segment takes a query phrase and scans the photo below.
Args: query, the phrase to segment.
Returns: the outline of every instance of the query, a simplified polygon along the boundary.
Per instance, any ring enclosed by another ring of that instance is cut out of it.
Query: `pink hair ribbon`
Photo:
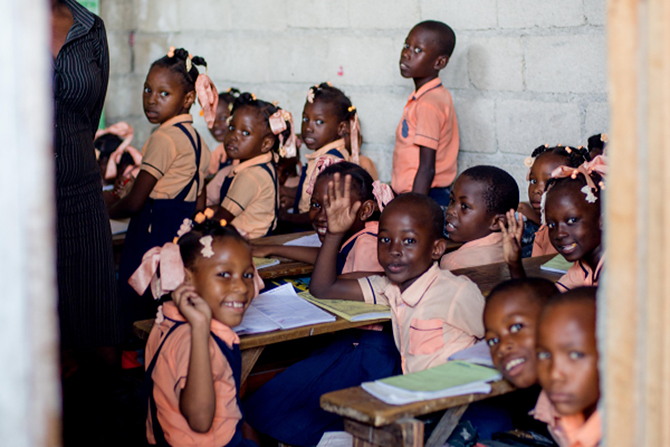
[[[295,128],[293,121],[292,114],[285,110],[279,109],[269,117],[269,125],[273,134],[279,136],[280,146],[280,156],[283,158],[289,158],[297,156],[297,139],[295,133]],[[282,134],[290,125],[290,134],[285,142]]]
[[[602,182],[598,185],[596,185],[591,175],[594,171],[604,178],[607,172],[607,166],[605,156],[599,155],[589,162],[585,162],[577,168],[575,168],[563,165],[558,167],[552,171],[551,176],[553,178],[562,178],[571,177],[572,179],[576,179],[577,175],[583,175],[587,184],[587,185],[580,190],[585,194],[587,202],[594,203],[598,199],[592,192],[604,189],[604,183]]]
[[[395,198],[394,194],[391,187],[387,184],[377,180],[373,182],[373,196],[375,197],[379,210],[382,211],[387,204]]]
[[[130,278],[128,282],[135,291],[139,294],[143,294],[150,284],[152,295],[156,300],[163,295],[176,289],[184,280],[184,267],[178,245],[170,242],[160,247],[155,247],[146,252],[143,257],[140,265]]]
[[[360,124],[357,111],[353,107],[354,115],[352,119],[350,119],[350,136],[351,156],[351,161],[356,164],[360,163],[359,156],[360,158],[360,147],[359,142],[360,128]]]
[[[315,167],[311,174],[310,178],[308,180],[308,185],[306,189],[306,192],[310,197],[313,193],[314,187],[317,179],[320,173],[328,167],[330,166],[345,161],[342,159],[324,156],[322,156],[318,158],[317,157]]]
[[[195,87],[197,98],[202,110],[207,127],[211,129],[214,123],[219,100],[217,90],[213,82],[207,74],[200,73],[196,79]]]

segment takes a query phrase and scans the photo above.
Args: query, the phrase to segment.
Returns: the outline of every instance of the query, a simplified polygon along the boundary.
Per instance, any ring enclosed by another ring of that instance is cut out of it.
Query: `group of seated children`
[[[496,166],[474,166],[457,175],[458,129],[452,99],[438,77],[454,49],[455,35],[446,24],[428,20],[413,27],[405,40],[399,63],[401,75],[414,81],[415,90],[409,97],[396,132],[391,187],[378,181],[374,164],[360,154],[360,125],[356,108],[342,91],[325,82],[309,88],[298,137],[291,114],[272,103],[235,90],[218,95],[211,80],[195,67],[207,65],[204,59],[175,48],[151,65],[142,91],[145,117],[158,127],[145,143],[130,189],[115,188],[108,201],[110,217],[131,217],[119,273],[127,321],[150,317],[156,309],[152,297],[163,297],[161,307],[146,348],[147,372],[152,387],[147,422],[148,442],[159,445],[251,445],[273,439],[294,446],[315,446],[325,430],[342,429],[341,420],[319,409],[319,398],[323,393],[402,372],[411,373],[442,364],[452,354],[486,338],[495,366],[518,388],[516,404],[507,412],[516,431],[498,432],[492,440],[482,430],[468,440],[451,438],[452,445],[517,445],[520,430],[535,437],[538,445],[595,446],[599,442],[597,353],[595,339],[595,291],[579,287],[597,285],[604,258],[601,240],[601,198],[605,160],[581,148],[541,146],[529,158],[529,203],[519,204],[519,190],[513,177]],[[390,306],[392,327],[370,326],[342,335],[277,376],[241,403],[239,339],[233,330],[262,286],[251,256],[277,255],[315,264],[309,291],[319,298],[357,300]],[[556,285],[526,277],[521,258],[557,252],[575,264]],[[477,285],[465,276],[455,275],[452,270],[505,261],[514,280],[496,288],[486,301]],[[277,229],[299,231],[311,224],[322,247],[253,246],[247,240],[268,235]],[[212,153],[196,131],[189,111],[197,97],[219,146]],[[302,143],[311,150],[300,172],[297,150]],[[109,162],[122,159],[128,143],[108,157]],[[446,254],[447,239],[463,245]],[[533,408],[534,423],[526,414]],[[242,408],[249,424],[242,423]],[[598,147],[600,138],[588,142]]]

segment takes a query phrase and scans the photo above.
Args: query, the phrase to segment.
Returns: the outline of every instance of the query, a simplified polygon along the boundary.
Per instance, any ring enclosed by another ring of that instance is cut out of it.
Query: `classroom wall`
[[[299,118],[308,86],[328,79],[347,93],[360,112],[365,140],[363,151],[375,160],[383,180],[389,180],[395,128],[408,95],[413,91],[412,81],[401,78],[398,67],[399,52],[409,29],[420,20],[437,19],[452,25],[458,37],[455,52],[441,77],[454,96],[461,136],[460,170],[475,164],[491,163],[509,170],[520,184],[525,199],[525,168],[522,161],[538,144],[585,144],[588,136],[608,129],[605,41],[605,0],[341,0],[328,2],[300,0],[251,0],[244,2],[229,0],[101,0],[101,16],[106,21],[112,61],[112,70],[106,108],[108,123],[124,119],[137,128],[136,145],[141,145],[151,129],[141,109],[141,88],[150,63],[165,54],[170,45],[181,46],[208,59],[210,73],[220,90],[232,86],[253,92],[260,98],[277,101]]]

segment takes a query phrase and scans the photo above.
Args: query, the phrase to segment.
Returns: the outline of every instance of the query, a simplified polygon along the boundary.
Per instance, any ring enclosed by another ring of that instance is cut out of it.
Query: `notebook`
[[[476,364],[493,368],[494,366],[492,361],[489,347],[485,340],[482,340],[469,347],[455,353],[448,357],[448,360],[460,360]]]
[[[309,235],[305,236],[289,241],[283,244],[285,246],[294,246],[313,247],[317,247],[317,248],[321,246],[321,242],[318,237],[316,233]]]
[[[340,317],[352,322],[359,321],[373,320],[385,318],[390,320],[391,316],[391,311],[389,306],[374,304],[369,304],[364,302],[348,300],[319,299],[307,292],[300,292],[298,295],[310,302]]]
[[[280,264],[280,260],[275,258],[259,257],[253,257],[253,261],[256,268],[256,269],[260,270],[260,269]]]
[[[541,265],[540,269],[547,271],[558,273],[566,273],[567,271],[574,263],[566,260],[562,255],[558,254],[553,258]]]

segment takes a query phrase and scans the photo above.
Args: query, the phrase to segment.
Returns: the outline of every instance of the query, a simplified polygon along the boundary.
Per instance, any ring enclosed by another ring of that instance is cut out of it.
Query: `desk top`
[[[365,391],[360,387],[353,387],[328,393],[321,396],[320,403],[322,408],[327,411],[370,425],[377,427],[389,424],[403,418],[410,418],[458,406],[485,399],[513,391],[514,387],[508,382],[504,380],[500,380],[493,383],[491,392],[487,394],[480,393],[433,399],[401,405],[390,405],[376,398]]]

